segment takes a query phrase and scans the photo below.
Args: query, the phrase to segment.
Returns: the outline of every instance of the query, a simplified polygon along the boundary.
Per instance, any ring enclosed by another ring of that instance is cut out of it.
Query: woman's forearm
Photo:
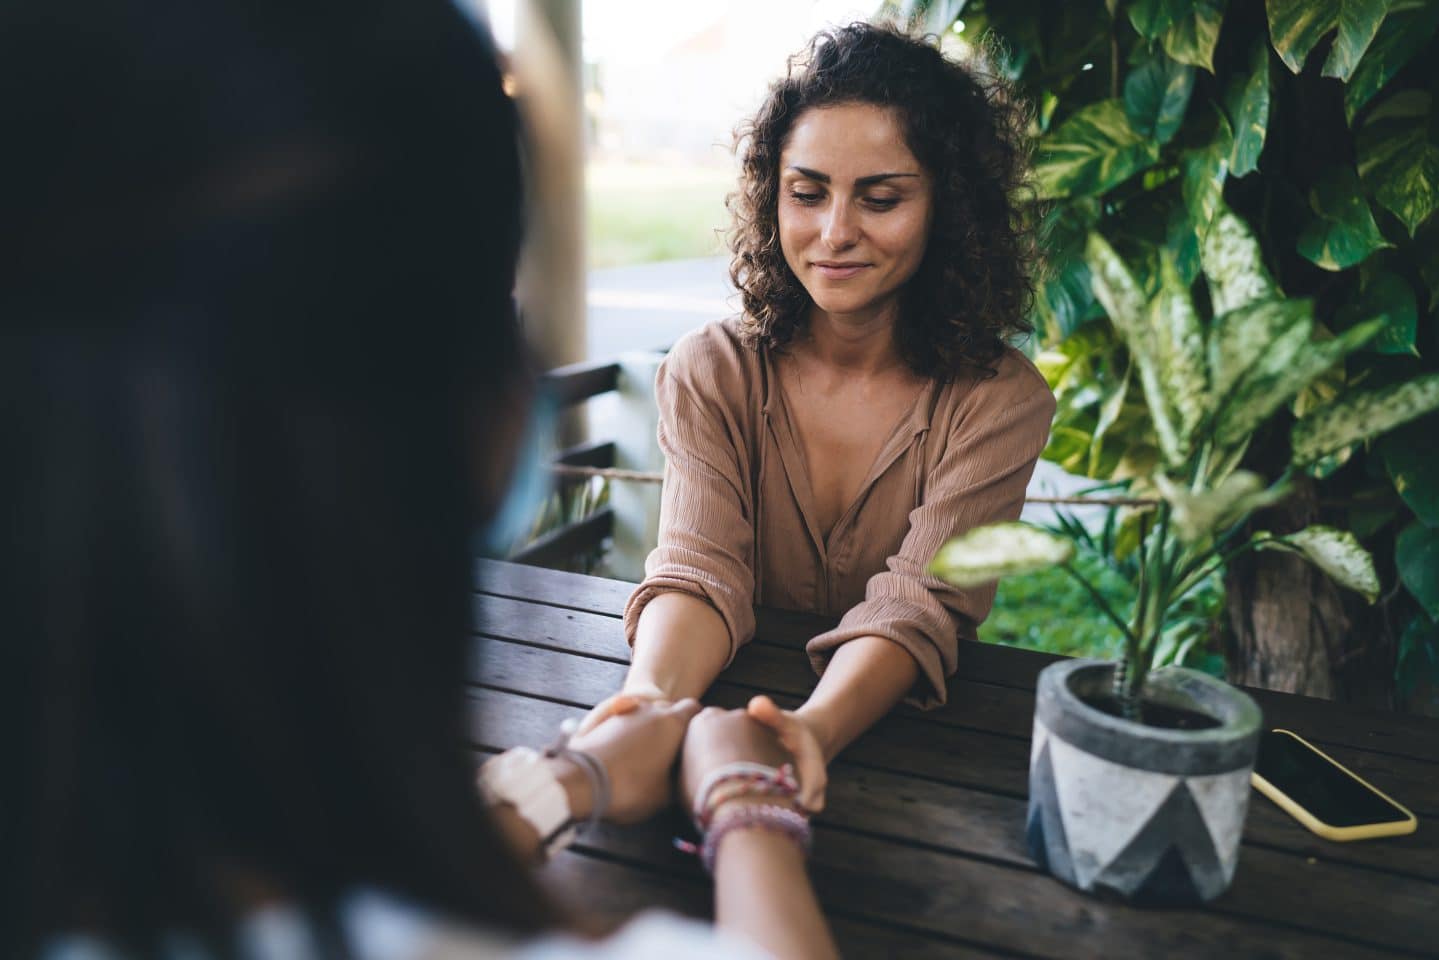
[[[893,641],[877,636],[865,636],[846,642],[835,651],[817,685],[806,702],[796,712],[810,727],[819,741],[827,762],[880,719],[910,691],[919,677],[918,665],[910,653]]]
[[[710,604],[696,597],[676,591],[658,594],[646,604],[640,614],[630,666],[623,691],[657,696],[673,700],[701,696],[719,674],[729,657],[730,639],[724,620]]]
[[[833,958],[839,955],[813,891],[799,846],[787,836],[759,828],[729,832],[720,842],[715,863],[715,919],[719,927],[747,939],[780,960]]]

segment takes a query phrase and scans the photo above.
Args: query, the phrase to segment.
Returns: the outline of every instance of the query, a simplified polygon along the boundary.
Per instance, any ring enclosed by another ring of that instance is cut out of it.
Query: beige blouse
[[[884,444],[857,497],[825,538],[819,535],[802,447],[792,429],[770,351],[745,348],[735,319],[709,324],[681,338],[657,373],[658,443],[666,456],[658,544],[646,560],[646,576],[629,598],[624,614],[625,635],[631,646],[644,604],[663,591],[679,590],[712,603],[729,629],[730,657],[753,636],[755,604],[843,617],[837,627],[810,640],[806,649],[817,673],[840,644],[865,635],[883,636],[905,648],[917,661],[922,677],[910,700],[927,708],[945,702],[946,678],[957,670],[958,638],[972,639],[993,602],[995,588],[956,589],[925,573],[926,567],[943,542],[970,527],[1018,517],[1036,460],[1046,443],[1056,402],[1041,375],[1021,353],[1010,348],[995,364],[996,377],[971,376],[927,387]]]

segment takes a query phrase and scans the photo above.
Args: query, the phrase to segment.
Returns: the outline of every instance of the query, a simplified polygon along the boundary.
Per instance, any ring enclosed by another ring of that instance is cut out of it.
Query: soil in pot
[[[1221,726],[1221,722],[1204,713],[1144,700],[1141,705],[1141,723],[1147,726],[1164,729],[1195,730],[1211,729]],[[1112,695],[1080,697],[1082,702],[1109,715],[1122,718],[1123,712],[1120,700]]]

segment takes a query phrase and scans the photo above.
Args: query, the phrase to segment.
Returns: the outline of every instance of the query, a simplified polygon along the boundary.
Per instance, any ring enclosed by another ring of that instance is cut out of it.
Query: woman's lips
[[[813,267],[824,278],[834,280],[841,280],[854,277],[870,265],[863,263],[836,263],[814,262]]]

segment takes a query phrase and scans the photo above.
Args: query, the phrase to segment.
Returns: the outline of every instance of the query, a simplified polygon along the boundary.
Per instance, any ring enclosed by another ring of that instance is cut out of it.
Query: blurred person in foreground
[[[674,346],[658,372],[659,442],[667,458],[658,544],[624,612],[624,628],[634,654],[619,700],[700,696],[753,634],[755,604],[839,617],[838,626],[808,640],[807,655],[820,680],[802,707],[785,712],[766,696],[752,700],[749,713],[775,728],[797,759],[806,808],[822,807],[827,762],[903,699],[928,710],[945,702],[947,678],[959,671],[960,639],[973,640],[994,599],[995,588],[956,589],[926,572],[941,543],[972,527],[1020,516],[1030,475],[1048,437],[1055,401],[1043,378],[1011,341],[1027,333],[1035,248],[1025,205],[1028,170],[1024,110],[1001,81],[893,29],[859,23],[817,34],[740,132],[740,188],[732,198],[732,278],[742,297],[743,314],[693,331]],[[593,724],[610,713],[604,702],[586,720]]]
[[[8,143],[0,168],[0,356],[5,664],[0,676],[5,782],[0,809],[0,956],[73,960],[118,957],[463,957],[832,955],[833,948],[804,873],[802,823],[784,795],[762,798],[793,831],[770,829],[745,791],[729,790],[708,816],[733,820],[713,856],[722,935],[680,919],[650,914],[599,943],[562,935],[566,917],[529,876],[527,865],[592,814],[627,823],[668,803],[672,768],[688,726],[682,778],[688,800],[732,760],[779,765],[788,758],[769,731],[739,712],[706,711],[692,701],[618,701],[610,719],[557,752],[509,751],[484,766],[478,791],[465,705],[472,546],[501,501],[530,387],[511,299],[521,215],[516,123],[487,38],[446,2],[288,2],[165,0],[129,5],[28,0],[0,9],[0,91]],[[516,775],[549,797],[540,812],[516,788]]]

